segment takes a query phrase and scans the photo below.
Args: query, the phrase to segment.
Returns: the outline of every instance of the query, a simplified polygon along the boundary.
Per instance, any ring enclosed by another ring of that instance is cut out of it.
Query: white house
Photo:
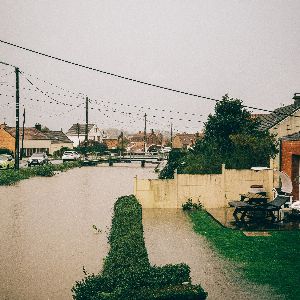
[[[77,124],[73,124],[66,134],[69,139],[73,141],[75,147],[76,147],[85,140],[85,134],[86,124],[82,124],[76,123]],[[88,140],[103,142],[103,134],[99,128],[94,124],[88,124]]]

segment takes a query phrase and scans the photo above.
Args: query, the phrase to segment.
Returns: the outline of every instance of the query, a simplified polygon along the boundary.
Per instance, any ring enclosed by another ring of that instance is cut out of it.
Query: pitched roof
[[[282,137],[281,139],[283,140],[290,141],[299,141],[300,139],[300,132],[298,132],[296,133]]]
[[[300,105],[290,104],[292,105],[285,106],[275,109],[272,113],[268,114],[265,114],[257,115],[257,117],[260,121],[261,122],[260,127],[262,130],[266,130],[271,128],[273,127],[280,122],[300,109]]]
[[[174,138],[178,137],[180,141],[184,144],[190,144],[192,140],[193,143],[197,137],[196,134],[180,133],[182,134],[176,134],[176,136]]]
[[[74,143],[61,131],[45,131],[47,132],[43,132],[50,140],[51,138],[52,143],[62,143],[60,142],[67,143]]]
[[[49,140],[50,138],[42,132],[33,127],[25,127],[24,130],[24,139],[27,140]],[[14,137],[15,137],[16,133],[16,131],[15,127],[6,127],[5,130],[6,131],[11,135]],[[21,127],[20,130],[20,136],[21,136],[23,131]]]
[[[68,130],[66,134],[69,135],[78,135],[78,130],[80,135],[84,135],[85,133],[85,128],[86,124],[79,124],[75,123],[77,124],[73,124],[69,130]],[[90,132],[90,130],[96,125],[94,124],[88,124],[88,132]]]

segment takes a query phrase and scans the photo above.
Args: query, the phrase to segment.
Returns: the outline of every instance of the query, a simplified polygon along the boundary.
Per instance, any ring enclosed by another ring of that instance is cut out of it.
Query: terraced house
[[[53,154],[54,151],[58,150],[63,147],[73,148],[73,142],[61,131],[41,131],[41,125],[36,123],[35,127],[24,127],[24,133],[23,156],[30,156],[34,153],[39,153],[44,152],[48,154]],[[10,127],[5,124],[0,124],[0,148],[4,148],[8,149],[13,152],[15,151],[15,138],[16,132],[15,127]],[[23,131],[21,127],[20,129],[20,149],[21,147],[21,139]]]

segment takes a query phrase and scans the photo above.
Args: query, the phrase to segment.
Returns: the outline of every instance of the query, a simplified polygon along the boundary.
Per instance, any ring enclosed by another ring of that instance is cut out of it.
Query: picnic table
[[[268,199],[265,195],[253,193],[248,193],[244,194],[240,194],[242,200],[238,201],[233,201],[229,202],[230,206],[235,208],[233,215],[236,221],[239,222],[241,221],[244,222],[246,216],[251,219],[256,218],[260,218],[258,219],[265,218],[267,213],[263,210],[259,209],[259,208],[262,204],[266,204]],[[238,214],[241,214],[239,218]]]
[[[242,194],[240,194],[241,197],[241,201],[245,201],[250,204],[265,204],[269,198],[262,194],[252,193],[248,192],[250,193]]]

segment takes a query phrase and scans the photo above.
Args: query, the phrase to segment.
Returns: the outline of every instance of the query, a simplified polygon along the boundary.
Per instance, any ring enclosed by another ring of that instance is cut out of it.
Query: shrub
[[[182,204],[182,208],[184,211],[187,210],[200,210],[202,209],[202,205],[198,200],[198,203],[193,203],[192,199],[190,198],[189,198],[186,203]]]
[[[49,177],[51,177],[55,175],[54,173],[54,169],[52,165],[51,164],[47,164],[47,165],[38,166],[34,168],[33,169],[35,173],[36,176]]]
[[[50,177],[54,175],[55,175],[55,171],[65,171],[72,168],[79,167],[81,166],[80,162],[69,162],[69,163],[53,165],[51,164],[29,168],[20,169],[19,171],[11,170],[0,171],[0,186],[3,185],[10,185],[15,183],[21,180],[36,176]]]
[[[76,282],[72,290],[74,299],[79,300],[100,300],[104,299],[117,300],[121,299],[128,300],[145,300],[192,299],[205,299],[207,295],[200,286],[191,284],[190,269],[187,264],[169,265],[161,267],[151,266],[148,257],[143,235],[142,214],[142,208],[134,195],[119,197],[114,206],[114,212],[111,230],[108,238],[110,245],[110,249],[107,257],[104,262],[103,271],[97,275],[88,275],[81,282]]]

